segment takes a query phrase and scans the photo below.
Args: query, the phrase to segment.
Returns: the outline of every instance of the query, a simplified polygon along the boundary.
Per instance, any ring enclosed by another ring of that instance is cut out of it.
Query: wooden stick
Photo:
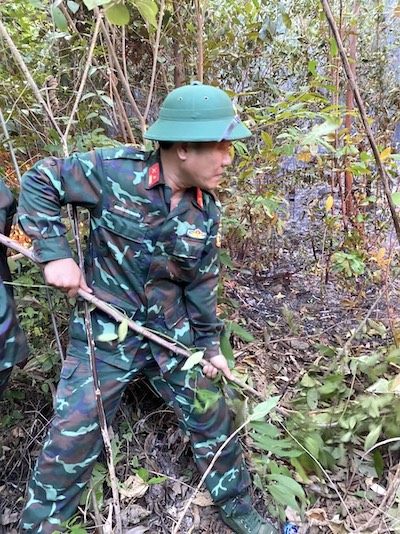
[[[161,337],[152,331],[140,325],[128,318],[122,313],[94,295],[83,290],[79,289],[77,294],[90,304],[92,304],[118,322],[127,322],[129,328],[137,333],[177,354],[187,358],[191,356],[191,352],[186,348]],[[10,248],[15,250],[35,263],[39,263],[34,256],[32,249],[27,249],[12,239],[0,233],[0,243]],[[237,377],[233,377],[229,380],[234,383],[251,394],[265,401],[266,397],[247,384],[241,381]],[[287,413],[285,409],[277,409],[278,412],[284,415]],[[203,366],[207,364],[206,360],[202,359],[199,363]]]

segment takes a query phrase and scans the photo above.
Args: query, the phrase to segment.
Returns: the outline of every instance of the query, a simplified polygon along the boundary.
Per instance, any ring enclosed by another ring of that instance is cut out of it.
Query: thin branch
[[[11,139],[10,139],[6,123],[3,115],[1,107],[0,109],[0,121],[3,132],[5,139],[4,143],[8,145],[15,171],[16,175],[20,184],[21,181],[21,175],[20,171],[15,154],[14,148]]]
[[[155,42],[153,48],[153,62],[151,78],[147,103],[143,116],[144,121],[146,122],[149,111],[153,94],[156,74],[157,67],[157,63],[159,47],[161,32],[163,18],[164,14],[165,4],[165,0],[161,0],[160,5],[159,12],[159,16],[156,37]]]
[[[241,430],[251,422],[251,417],[243,423],[228,437],[217,451],[209,465],[202,476],[197,486],[191,496],[186,503],[185,507],[181,513],[177,523],[174,528],[172,534],[178,534],[180,526],[186,514],[198,492],[210,472],[226,446],[231,442],[234,437],[238,435]]]
[[[200,7],[200,0],[195,0],[195,4],[197,23],[197,34],[198,56],[198,68],[197,77],[200,82],[203,82],[203,77],[204,79],[203,72],[203,13]]]
[[[118,91],[115,81],[115,77],[114,73],[110,70],[109,79],[112,96],[115,99],[122,118],[122,124],[129,137],[132,144],[136,144],[136,140],[134,135],[124,106]]]
[[[86,82],[89,70],[92,64],[92,60],[99,32],[103,14],[99,11],[97,14],[97,18],[95,27],[86,63],[79,88],[76,97],[70,116],[69,120],[64,132],[64,136],[65,140],[67,139],[75,114],[78,108],[79,104]]]
[[[23,58],[7,31],[0,18],[0,35],[2,35],[9,47],[13,56],[23,73],[38,101],[43,107],[52,125],[58,134],[63,144],[65,140],[51,110],[44,99],[36,83],[32,77],[29,70],[26,65]],[[64,149],[67,151],[67,147],[65,145]]]
[[[379,151],[371,128],[369,123],[364,104],[362,99],[345,51],[341,37],[327,0],[321,0],[322,6],[336,42],[350,86],[354,93],[355,98],[365,130],[367,136],[369,141],[384,188],[384,189],[398,240],[400,244],[400,224],[392,198],[389,184],[389,180],[384,166],[380,157]]]
[[[109,35],[105,26],[104,21],[101,21],[101,29],[104,37],[107,43],[107,47],[115,65],[119,78],[125,90],[130,103],[135,113],[138,118],[141,130],[143,133],[145,130],[145,122],[143,117],[134,98],[128,81],[125,76],[120,64]],[[96,7],[95,11],[96,13],[99,11]]]

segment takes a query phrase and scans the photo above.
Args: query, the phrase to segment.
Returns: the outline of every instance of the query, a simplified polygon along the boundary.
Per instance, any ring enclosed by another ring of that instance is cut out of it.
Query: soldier
[[[18,322],[13,294],[13,289],[11,285],[5,285],[3,281],[10,282],[11,276],[7,261],[6,247],[0,244],[0,399],[2,398],[14,365],[18,364],[21,367],[26,360],[28,355],[28,348],[25,336]],[[9,235],[13,218],[16,211],[16,203],[12,194],[0,177],[0,233]]]
[[[97,370],[108,425],[112,422],[127,384],[139,373],[144,374],[159,394],[173,407],[181,425],[189,437],[197,467],[203,473],[221,445],[234,430],[231,414],[222,395],[204,414],[193,408],[197,389],[205,389],[217,393],[220,387],[212,381],[220,370],[229,378],[231,374],[226,361],[219,351],[219,338],[222,325],[216,314],[217,287],[219,274],[218,233],[221,209],[213,193],[231,159],[229,150],[232,140],[248,137],[251,133],[239,120],[228,96],[221,89],[196,83],[173,90],[165,99],[158,119],[145,134],[145,138],[159,142],[159,149],[153,152],[139,151],[131,147],[100,149],[63,159],[48,158],[36,164],[23,178],[19,217],[21,227],[32,238],[36,257],[42,262],[47,282],[73,296],[81,289],[94,292],[96,296],[121,309],[137,323],[165,334],[186,346],[204,350],[205,366],[189,373],[182,370],[184,359],[132,332],[122,342],[118,341],[117,324],[100,310],[91,312]],[[102,446],[89,360],[84,321],[79,303],[71,320],[70,341],[57,392],[56,413],[29,485],[27,502],[22,517],[22,528],[29,533],[52,533],[73,514]],[[250,479],[238,440],[234,438],[223,450],[206,480],[206,484],[225,521],[235,532],[243,534],[274,534],[276,530],[254,510],[249,493]],[[90,211],[90,232],[83,273],[72,258],[59,208],[67,203],[83,206]]]

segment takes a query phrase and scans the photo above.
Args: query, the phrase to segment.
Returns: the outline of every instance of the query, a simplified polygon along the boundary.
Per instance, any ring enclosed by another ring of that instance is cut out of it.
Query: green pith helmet
[[[177,142],[181,141],[194,142],[204,142],[241,139],[250,136],[251,132],[240,120],[236,114],[232,103],[228,95],[222,90],[213,86],[204,85],[199,82],[193,82],[192,84],[180,87],[172,91],[165,99],[159,111],[159,117],[156,121],[144,134],[144,138],[151,140]]]

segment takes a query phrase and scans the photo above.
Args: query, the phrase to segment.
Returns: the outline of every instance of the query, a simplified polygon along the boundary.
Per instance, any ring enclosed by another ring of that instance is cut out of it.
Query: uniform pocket
[[[182,320],[186,318],[187,314],[185,309],[181,306],[175,304],[164,310],[165,324],[168,329],[172,329],[176,327]]]
[[[67,380],[71,378],[78,367],[79,365],[79,361],[78,359],[74,357],[68,356],[66,360],[63,363],[63,364],[60,375],[61,378]]]
[[[205,244],[204,240],[198,240],[189,238],[186,236],[181,236],[183,237],[178,237],[174,248],[171,255],[171,259],[178,262],[183,269],[193,269],[201,258],[204,250]]]
[[[144,216],[141,212],[137,211],[133,208],[129,208],[119,204],[112,204],[103,215],[98,225],[114,233],[136,243],[142,243],[148,228],[148,224],[144,222]]]

